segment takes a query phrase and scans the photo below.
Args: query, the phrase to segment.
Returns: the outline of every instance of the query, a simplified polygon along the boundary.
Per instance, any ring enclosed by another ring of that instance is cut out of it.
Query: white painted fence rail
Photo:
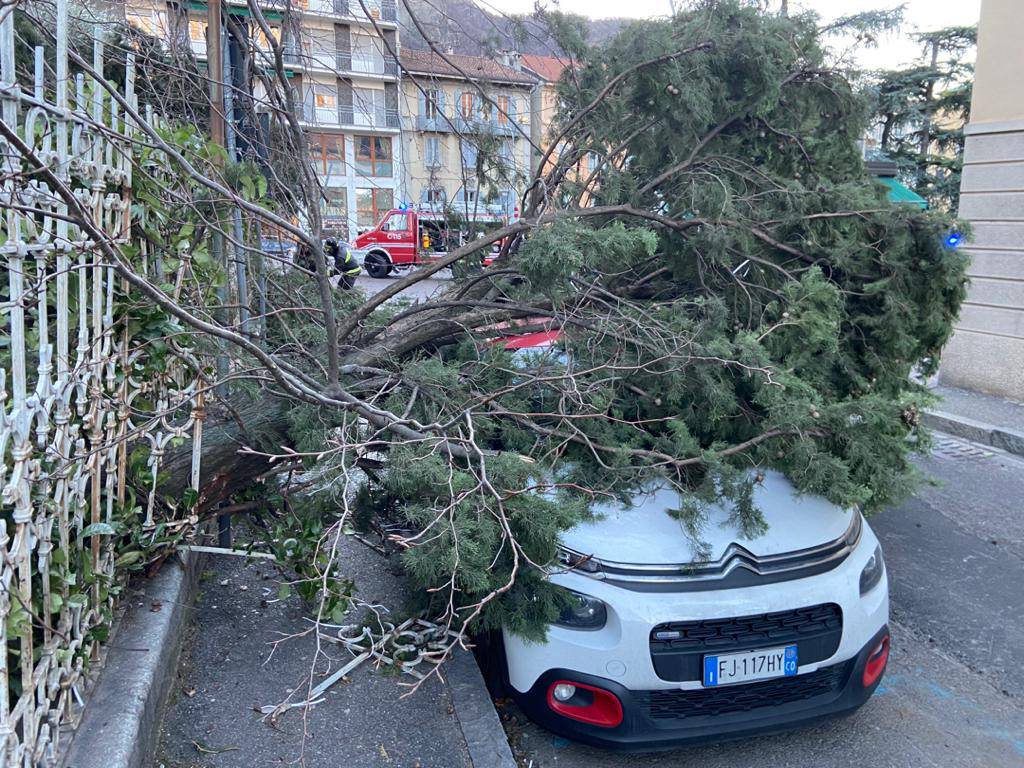
[[[152,482],[148,502],[135,512],[144,530],[154,525],[153,491],[163,452],[172,438],[193,438],[193,487],[197,484],[202,398],[191,372],[182,366],[140,380],[138,373],[148,351],[130,338],[117,306],[127,287],[93,239],[74,220],[52,181],[39,174],[35,161],[43,162],[91,214],[91,222],[118,248],[131,242],[132,137],[138,132],[103,85],[85,74],[69,78],[67,0],[57,0],[54,49],[35,51],[34,84],[19,83],[15,67],[14,4],[0,5],[0,99],[3,125],[31,149],[28,154],[0,134],[0,516],[0,766],[52,766],[59,758],[58,735],[78,718],[87,668],[97,658],[111,618],[119,579],[115,572],[118,536],[114,528],[126,513],[129,456],[135,445],[146,445]],[[128,53],[122,97],[135,108],[134,63]],[[102,72],[103,44],[94,40],[93,70]]]

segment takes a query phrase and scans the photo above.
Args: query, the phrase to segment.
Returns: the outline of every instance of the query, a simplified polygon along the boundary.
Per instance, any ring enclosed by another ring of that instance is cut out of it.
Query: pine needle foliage
[[[965,258],[943,242],[955,222],[945,214],[890,204],[881,184],[867,174],[857,145],[871,110],[840,72],[830,69],[816,18],[771,16],[739,1],[717,0],[697,4],[670,20],[634,23],[603,47],[584,48],[561,86],[562,167],[533,199],[534,222],[495,263],[493,279],[463,278],[434,313],[422,311],[375,336],[374,364],[393,370],[396,382],[378,402],[382,408],[466,448],[446,455],[435,438],[389,442],[377,506],[412,529],[403,561],[425,603],[456,618],[540,638],[562,599],[544,577],[556,557],[559,532],[590,515],[595,499],[626,498],[657,478],[684,492],[677,516],[682,530],[698,540],[707,503],[732,503],[736,527],[750,535],[765,530],[751,493],[759,468],[781,469],[803,491],[872,512],[898,501],[914,487],[910,454],[928,444],[917,417],[929,396],[910,376],[934,371],[964,296]],[[557,349],[528,353],[509,351],[500,340],[511,328],[561,328]],[[599,159],[592,174],[578,170],[591,155]],[[404,345],[399,329],[418,342]]]

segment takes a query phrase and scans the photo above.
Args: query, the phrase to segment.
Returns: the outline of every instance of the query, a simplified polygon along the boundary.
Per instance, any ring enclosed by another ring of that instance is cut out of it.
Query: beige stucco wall
[[[1024,37],[1024,4],[1019,0],[982,0],[979,28],[975,83],[972,102],[972,123],[1011,121],[1024,118]]]
[[[1024,401],[1024,44],[1024,8],[1019,0],[983,0],[971,121],[968,127],[961,184],[960,216],[972,222],[973,236],[965,251],[971,256],[969,292],[953,337],[943,353],[940,382]]]

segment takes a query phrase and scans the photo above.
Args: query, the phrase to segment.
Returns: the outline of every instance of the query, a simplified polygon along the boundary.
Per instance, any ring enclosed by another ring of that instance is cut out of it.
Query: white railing
[[[308,50],[306,65],[313,68],[318,68],[335,71],[337,67],[337,53],[334,48],[318,47],[310,46]]]
[[[366,74],[376,74],[380,75],[385,74],[385,59],[380,53],[357,53],[353,52],[351,56],[351,71]]]
[[[370,18],[379,21],[396,22],[396,4],[384,2],[380,0],[364,0],[362,5],[359,0],[317,0],[309,0],[304,9],[310,13],[333,16],[341,16],[361,20],[365,22]],[[364,4],[367,11],[362,10]]]

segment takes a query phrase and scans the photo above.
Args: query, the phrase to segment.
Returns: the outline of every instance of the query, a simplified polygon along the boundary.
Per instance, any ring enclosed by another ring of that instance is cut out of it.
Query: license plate
[[[703,687],[710,687],[796,675],[798,665],[796,644],[782,647],[726,654],[704,656]]]

